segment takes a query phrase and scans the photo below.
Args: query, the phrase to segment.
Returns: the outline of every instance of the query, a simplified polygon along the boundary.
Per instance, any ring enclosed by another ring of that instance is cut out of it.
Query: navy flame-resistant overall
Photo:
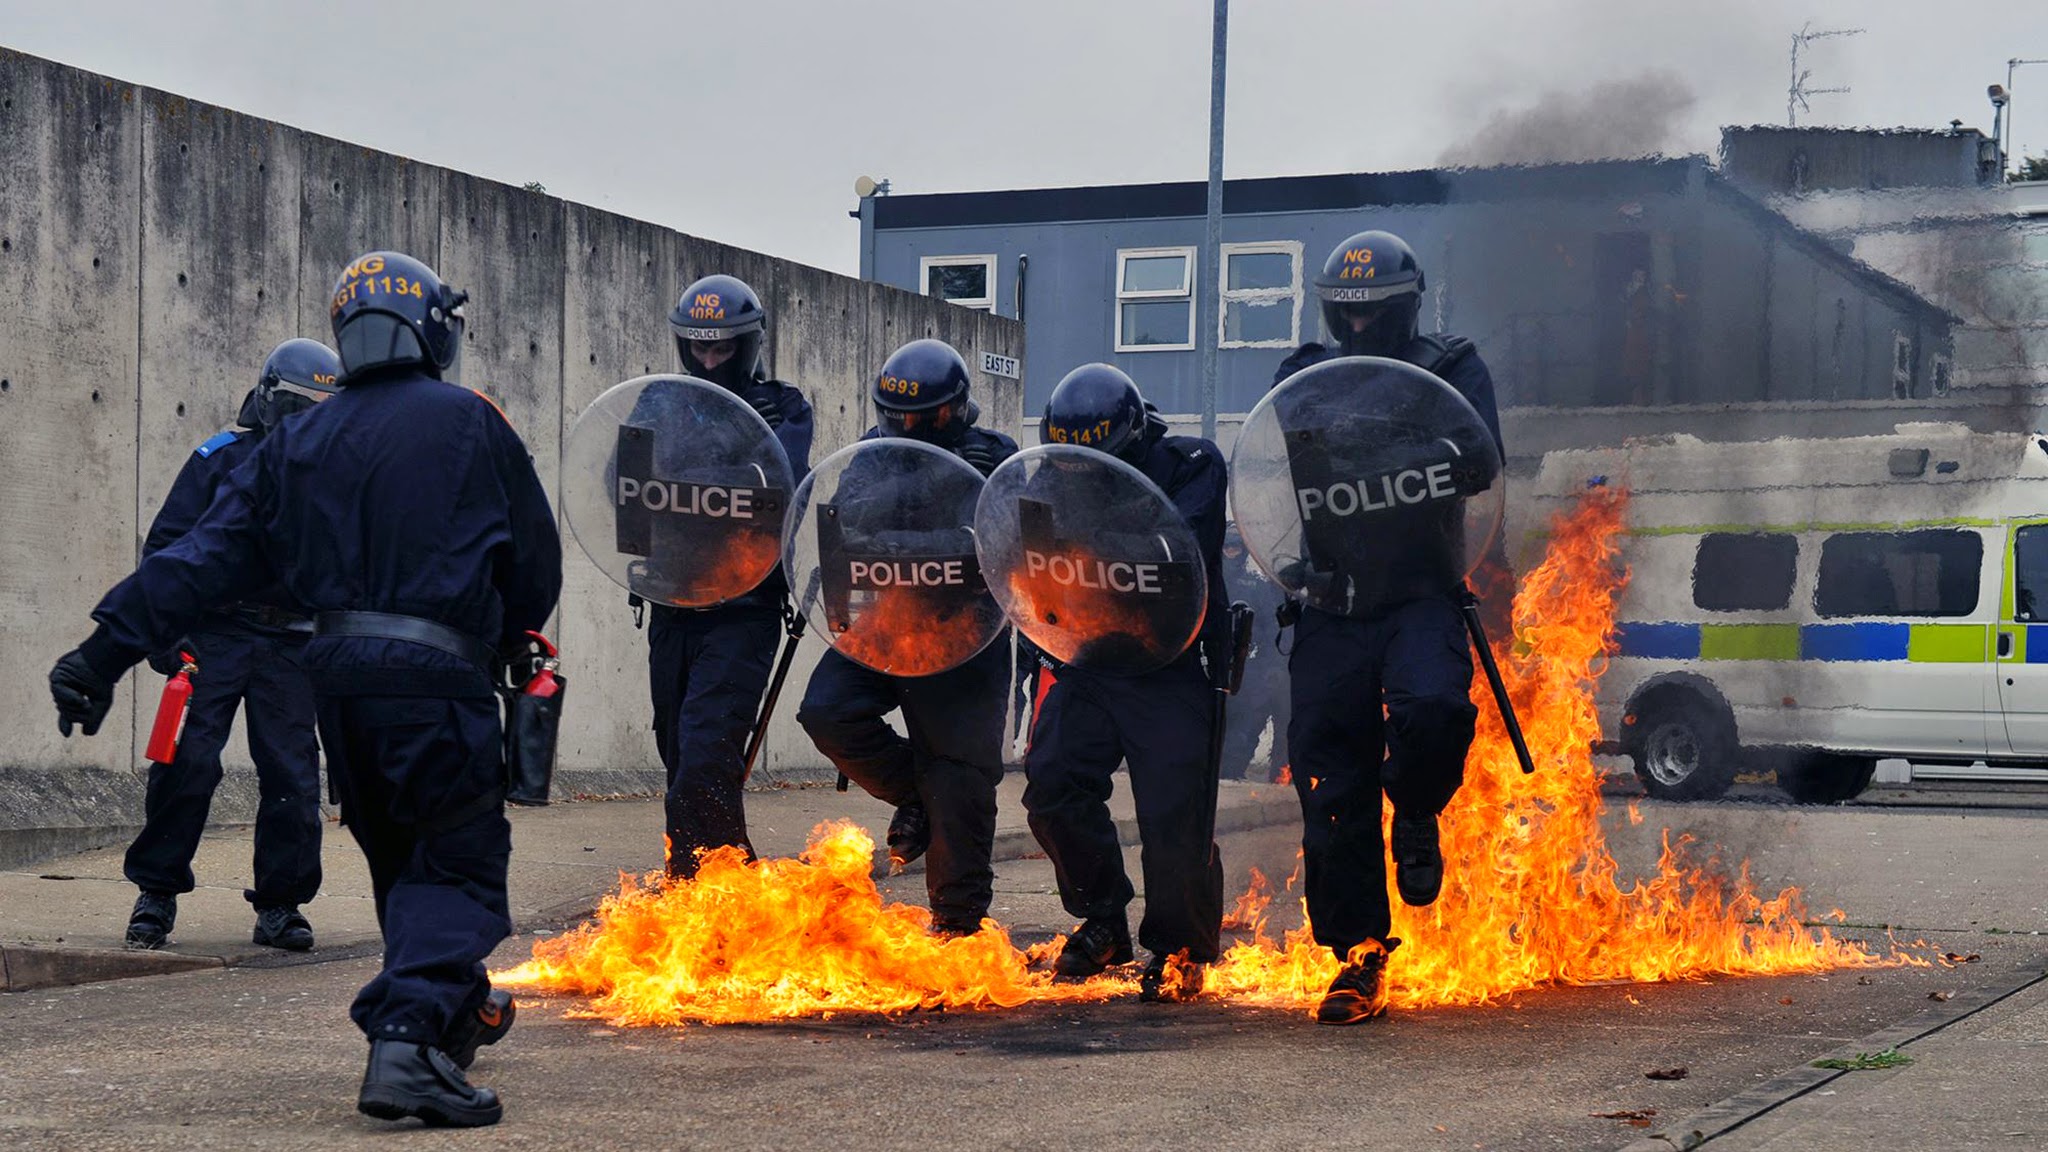
[[[1386,941],[1391,922],[1381,818],[1383,792],[1399,813],[1436,815],[1460,787],[1478,712],[1469,699],[1474,663],[1454,587],[1441,594],[1405,600],[1370,618],[1350,618],[1303,606],[1289,661],[1292,714],[1287,735],[1292,777],[1303,808],[1305,895],[1316,939],[1342,957],[1366,939]],[[1432,371],[1469,400],[1499,444],[1500,433],[1491,374],[1467,340],[1425,335],[1411,342],[1399,358]],[[1285,359],[1275,377],[1276,384],[1301,369],[1341,354],[1309,343]]]
[[[255,766],[260,797],[255,815],[253,885],[244,895],[260,909],[309,903],[318,892],[321,877],[318,749],[313,692],[298,657],[312,629],[311,619],[293,607],[282,589],[273,585],[234,605],[207,614],[175,648],[192,654],[198,667],[175,762],[149,767],[143,826],[123,861],[126,879],[147,891],[182,895],[196,886],[191,867],[222,772],[221,759],[238,707],[246,716],[248,748]],[[240,424],[201,443],[179,472],[144,541],[143,556],[153,555],[182,537],[199,520],[232,470],[256,451],[262,439],[253,389],[241,406]],[[178,651],[167,651],[156,662],[167,667]]]
[[[280,426],[228,476],[208,510],[186,534],[150,556],[95,608],[99,628],[80,650],[95,668],[123,668],[199,626],[212,607],[246,599],[274,582],[309,613],[374,612],[425,618],[489,648],[508,648],[545,624],[556,603],[561,581],[560,544],[552,511],[524,444],[495,407],[479,394],[404,367],[356,375],[336,397]],[[502,811],[504,776],[500,722],[490,669],[423,642],[322,632],[307,641],[301,657],[317,698],[320,733],[346,823],[368,859],[385,948],[384,968],[357,996],[351,1016],[370,1038],[438,1045],[456,1018],[475,1011],[490,990],[482,961],[510,931],[506,884],[511,831]]]
[[[1215,690],[1203,665],[1201,649],[1220,653],[1228,616],[1221,553],[1226,518],[1227,468],[1219,449],[1207,439],[1163,435],[1164,424],[1148,425],[1141,447],[1123,456],[1163,490],[1192,527],[1206,567],[1208,598],[1202,636],[1167,667],[1138,677],[1111,676],[1063,666],[1036,711],[1031,736],[1024,801],[1031,830],[1052,861],[1066,912],[1080,918],[1122,918],[1134,894],[1109,806],[1114,770],[1127,763],[1139,828],[1146,899],[1137,942],[1161,958],[1185,949],[1191,962],[1213,962],[1219,950],[1223,882],[1220,855],[1212,842],[1216,797],[1210,746]]]
[[[782,627],[780,608],[788,589],[779,567],[754,591],[715,607],[689,610],[650,604],[648,624],[650,690],[657,750],[666,772],[665,813],[669,869],[677,875],[693,875],[698,851],[732,844],[752,851],[747,835],[743,797],[745,748],[767,687]],[[773,379],[749,383],[739,395],[766,418],[784,448],[796,481],[807,475],[813,438],[812,407],[797,388]]]
[[[936,927],[964,931],[977,930],[990,905],[994,875],[991,862],[996,826],[996,790],[1001,781],[1003,726],[1014,661],[1005,635],[957,668],[924,677],[897,677],[869,669],[831,650],[823,655],[807,687],[797,718],[818,748],[847,777],[877,799],[896,807],[921,803],[928,817],[931,837],[925,878]],[[987,473],[1018,450],[1011,437],[991,430],[968,428],[959,444],[944,445]],[[900,708],[909,737],[896,734],[883,717]],[[872,428],[862,439],[878,437]]]

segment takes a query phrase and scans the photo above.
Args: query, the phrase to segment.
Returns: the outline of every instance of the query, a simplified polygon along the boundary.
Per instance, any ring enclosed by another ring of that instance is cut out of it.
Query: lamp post
[[[2001,179],[2007,174],[2004,164],[2010,153],[2011,144],[2013,140],[2012,125],[2016,112],[2009,103],[2016,69],[2022,66],[2048,64],[2048,58],[2025,59],[2021,58],[2010,58],[2008,62],[2008,75],[2004,89],[2008,103],[2005,111],[2004,122],[2005,143],[2000,147],[2001,165]]]
[[[1216,434],[1218,379],[1218,344],[1221,338],[1220,309],[1221,305],[1220,256],[1223,179],[1224,108],[1227,37],[1228,0],[1214,0],[1209,136],[1209,164],[1205,216],[1205,230],[1196,285],[1197,346],[1203,419],[1202,436],[1213,441]]]

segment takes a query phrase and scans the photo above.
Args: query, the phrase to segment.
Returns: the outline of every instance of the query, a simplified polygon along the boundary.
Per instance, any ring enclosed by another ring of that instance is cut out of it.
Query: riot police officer
[[[1304,812],[1305,896],[1317,939],[1345,962],[1318,1009],[1323,1024],[1352,1024],[1381,1014],[1385,958],[1393,948],[1381,830],[1381,792],[1392,802],[1396,885],[1405,903],[1419,907],[1435,902],[1444,876],[1437,818],[1460,785],[1477,715],[1468,695],[1474,666],[1455,587],[1404,601],[1370,618],[1354,619],[1303,606],[1290,663],[1292,775]],[[1337,245],[1314,280],[1326,324],[1337,347],[1306,343],[1281,364],[1275,383],[1310,365],[1342,355],[1395,358],[1426,369],[1453,386],[1477,410],[1498,447],[1500,434],[1491,376],[1470,341],[1454,336],[1417,334],[1424,273],[1407,243],[1385,231],[1363,231]]]
[[[186,638],[149,658],[152,668],[167,675],[177,672],[186,653],[194,657],[193,691],[174,763],[150,766],[142,830],[127,851],[123,874],[140,889],[124,939],[130,949],[163,947],[175,922],[177,897],[196,886],[191,867],[222,772],[221,757],[238,707],[244,711],[260,791],[254,834],[254,887],[244,893],[258,913],[251,938],[256,944],[296,951],[310,950],[315,937],[299,906],[314,899],[320,884],[319,772],[313,694],[297,659],[313,624],[275,584],[243,601],[208,613]],[[238,412],[238,422],[201,443],[180,471],[142,545],[144,559],[177,541],[199,520],[228,476],[284,420],[335,394],[341,363],[332,350],[311,339],[292,339],[273,350]]]
[[[560,545],[552,510],[523,442],[490,400],[451,382],[462,344],[464,296],[410,256],[376,251],[351,262],[336,284],[330,311],[344,376],[335,398],[274,430],[225,483],[199,522],[110,591],[93,613],[97,629],[50,673],[62,733],[97,731],[124,670],[200,624],[210,608],[245,600],[274,579],[316,622],[302,657],[316,696],[320,734],[346,823],[367,857],[385,948],[383,969],[358,995],[350,1013],[371,1043],[358,1109],[372,1116],[455,1126],[492,1125],[502,1116],[496,1093],[470,1085],[463,1073],[480,1046],[500,1040],[513,1021],[511,998],[491,990],[482,961],[510,931],[506,884],[511,831],[503,813],[504,761],[494,678],[500,652],[522,651],[554,609],[562,580]]]
[[[809,683],[797,718],[821,752],[872,796],[897,808],[886,836],[892,861],[900,866],[929,853],[926,876],[934,932],[952,937],[977,932],[992,900],[992,853],[996,827],[996,792],[1002,776],[1003,729],[1013,661],[1008,644],[999,638],[959,667],[927,676],[901,678],[866,668],[834,650],[824,653]],[[935,338],[909,342],[890,355],[870,387],[878,422],[862,438],[907,437],[946,449],[987,475],[1018,449],[1013,439],[977,425],[967,366],[956,350]],[[897,734],[883,718],[900,708],[909,737]],[[841,485],[842,494],[855,486],[850,475]]]
[[[1228,611],[1221,557],[1227,490],[1227,467],[1215,444],[1202,438],[1171,436],[1128,375],[1108,364],[1088,364],[1071,371],[1052,391],[1042,421],[1045,440],[1084,444],[1125,461],[1159,486],[1192,528],[1206,570],[1208,595],[1201,638],[1164,669],[1127,677],[1094,673],[1077,666],[1056,667],[1033,720],[1024,800],[1031,829],[1055,867],[1064,908],[1083,922],[1066,937],[1054,968],[1059,977],[1079,980],[1134,959],[1126,909],[1134,894],[1107,801],[1116,767],[1128,764],[1141,840],[1146,901],[1137,939],[1152,955],[1140,978],[1142,999],[1184,999],[1200,988],[1199,967],[1215,961],[1219,951],[1223,885],[1220,855],[1213,841],[1216,795],[1210,738],[1217,698],[1205,664],[1217,668]],[[1181,953],[1197,969],[1193,978],[1166,980],[1168,960]]]
[[[669,875],[693,876],[699,852],[724,845],[752,848],[747,837],[743,797],[745,748],[769,680],[787,587],[779,569],[753,591],[712,608],[689,609],[653,604],[648,628],[650,689],[656,745],[666,773],[665,809]],[[761,414],[782,444],[796,480],[806,475],[813,436],[812,407],[797,388],[767,376],[761,357],[767,316],[758,295],[736,276],[710,275],[687,286],[669,319],[684,372],[729,389]]]

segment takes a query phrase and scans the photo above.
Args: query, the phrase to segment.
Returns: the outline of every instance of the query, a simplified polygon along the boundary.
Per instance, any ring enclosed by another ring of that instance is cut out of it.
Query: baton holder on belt
[[[543,634],[530,631],[526,634],[539,646],[541,653],[534,658],[535,667],[523,686],[506,694],[505,748],[507,781],[506,801],[515,805],[538,806],[549,804],[551,780],[557,754],[561,715],[567,687],[566,678],[558,675],[558,650]]]

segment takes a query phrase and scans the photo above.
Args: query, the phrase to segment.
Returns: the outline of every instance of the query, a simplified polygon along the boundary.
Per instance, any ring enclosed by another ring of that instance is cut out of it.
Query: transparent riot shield
[[[978,654],[1001,634],[1007,622],[983,580],[975,550],[974,513],[985,482],[979,472],[950,452],[901,437],[861,441],[833,454],[818,465],[796,490],[784,543],[784,563],[800,607],[812,625],[839,653],[866,667],[895,676],[926,676],[954,668]]]
[[[1248,550],[1262,570],[1294,598],[1333,614],[1367,617],[1403,600],[1454,592],[1482,559],[1500,525],[1504,501],[1501,457],[1492,435],[1472,405],[1440,378],[1402,361],[1351,356],[1323,362],[1296,373],[1276,387],[1248,415],[1231,452],[1230,486],[1233,517]]]
[[[1206,574],[1192,529],[1159,487],[1130,465],[1095,449],[1050,443],[1024,451],[1004,462],[987,480],[975,517],[976,547],[991,591],[1012,623],[1039,648],[1062,663],[1114,675],[1138,675],[1166,666],[1185,651],[1201,629],[1207,600]]]
[[[606,391],[577,418],[565,447],[562,467],[564,506],[574,536],[593,562],[615,582],[652,602],[681,607],[704,607],[740,596],[756,587],[779,562],[781,530],[794,479],[783,448],[761,416],[736,395],[714,384],[684,375],[656,375],[629,380]]]

